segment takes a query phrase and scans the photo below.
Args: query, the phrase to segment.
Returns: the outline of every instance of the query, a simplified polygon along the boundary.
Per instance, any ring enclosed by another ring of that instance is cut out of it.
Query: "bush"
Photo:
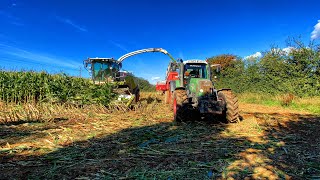
[[[293,39],[289,45],[291,48],[291,52],[286,52],[276,47],[273,47],[263,53],[263,56],[260,58],[242,59],[236,56],[226,55],[215,56],[209,59],[210,64],[222,63],[223,67],[220,73],[216,74],[212,68],[213,75],[218,77],[216,84],[217,88],[231,88],[238,93],[265,93],[274,95],[289,94],[300,97],[313,96],[320,96],[320,46],[312,43],[306,46],[297,40]],[[226,62],[221,61],[226,59]],[[286,99],[284,103],[285,105],[287,100]]]
[[[289,93],[290,94],[285,94],[281,96],[280,100],[281,106],[287,106],[291,105],[295,97],[293,94]]]

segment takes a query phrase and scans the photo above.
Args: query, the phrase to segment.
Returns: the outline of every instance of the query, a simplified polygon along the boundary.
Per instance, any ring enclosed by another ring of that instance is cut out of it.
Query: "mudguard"
[[[231,90],[231,88],[224,88],[217,90],[217,92],[225,90]]]

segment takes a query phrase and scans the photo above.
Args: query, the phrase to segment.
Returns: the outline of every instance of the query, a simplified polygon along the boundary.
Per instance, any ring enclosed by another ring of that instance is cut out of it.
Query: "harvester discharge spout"
[[[126,54],[122,56],[117,60],[118,64],[123,63],[121,62],[125,60],[125,59],[138,54],[150,52],[160,52],[164,54],[169,56],[172,62],[176,62],[176,61],[168,51],[164,49],[160,48],[146,48],[148,49],[143,49],[131,52]]]

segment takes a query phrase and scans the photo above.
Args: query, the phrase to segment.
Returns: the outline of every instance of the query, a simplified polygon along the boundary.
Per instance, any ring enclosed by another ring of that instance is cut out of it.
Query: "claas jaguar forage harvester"
[[[140,89],[136,79],[133,74],[127,71],[122,70],[122,62],[126,59],[132,56],[143,53],[154,52],[160,52],[164,54],[169,56],[173,61],[175,61],[171,55],[164,49],[160,48],[146,48],[148,49],[143,49],[131,52],[126,54],[122,56],[118,59],[110,58],[98,58],[100,57],[93,58],[89,58],[84,61],[84,66],[89,72],[94,83],[97,84],[109,83],[114,85],[114,91],[118,96],[117,100],[126,104],[126,106],[130,106],[134,102],[138,102],[140,97]]]

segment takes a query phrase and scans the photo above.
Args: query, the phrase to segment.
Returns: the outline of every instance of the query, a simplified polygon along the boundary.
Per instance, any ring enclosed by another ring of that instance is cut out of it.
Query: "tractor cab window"
[[[206,78],[207,75],[206,64],[202,64],[196,63],[194,64],[186,64],[185,67],[185,75],[192,78]]]

